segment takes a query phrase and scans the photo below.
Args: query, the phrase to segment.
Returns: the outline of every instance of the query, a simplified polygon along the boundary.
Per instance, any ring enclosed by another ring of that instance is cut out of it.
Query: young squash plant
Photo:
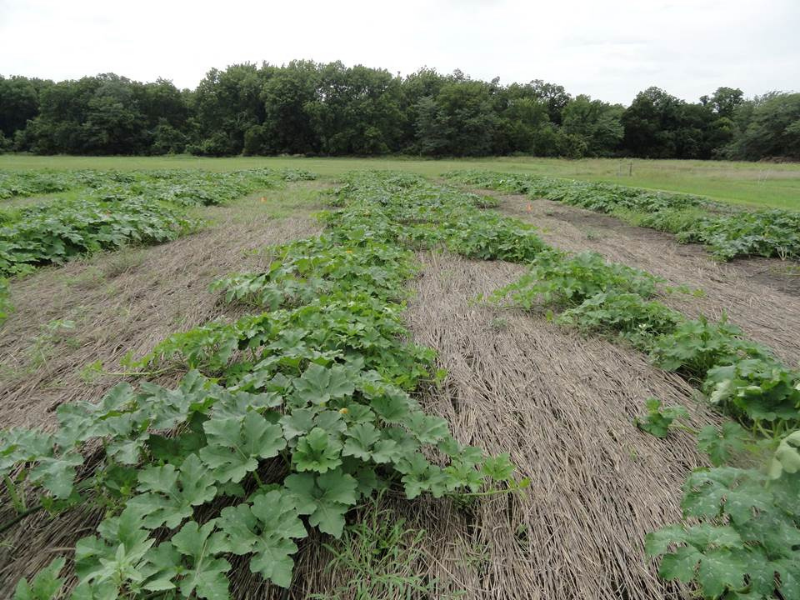
[[[680,426],[681,430],[687,427],[675,422],[679,419],[688,418],[689,414],[686,408],[679,405],[666,407],[662,407],[661,399],[655,398],[650,398],[646,401],[647,415],[641,418],[636,418],[633,423],[640,429],[658,438],[666,438],[671,428]]]
[[[696,584],[700,597],[709,600],[792,598],[800,597],[800,512],[797,501],[800,490],[800,430],[784,436],[761,468],[743,468],[727,465],[698,469],[692,472],[685,484],[682,505],[684,517],[692,521],[666,527],[647,536],[646,551],[652,556],[661,556],[660,575],[666,579]],[[722,464],[725,455],[719,453],[719,444],[712,447],[712,461]],[[741,438],[733,443],[738,450],[742,448]],[[723,432],[722,438],[731,438],[730,432]]]

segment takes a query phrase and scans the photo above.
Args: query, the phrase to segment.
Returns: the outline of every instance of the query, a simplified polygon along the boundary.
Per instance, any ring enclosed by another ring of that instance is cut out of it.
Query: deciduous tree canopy
[[[40,154],[146,154],[189,153],[208,156],[296,154],[319,155],[376,155],[400,153],[434,156],[475,156],[521,154],[578,158],[586,156],[629,156],[653,158],[800,159],[800,94],[775,92],[747,100],[740,89],[723,87],[691,104],[653,86],[639,93],[628,107],[614,105],[583,95],[571,96],[562,86],[536,79],[526,84],[477,81],[457,71],[447,76],[427,67],[404,77],[377,68],[295,61],[283,66],[246,63],[209,71],[195,90],[179,90],[167,79],[144,84],[110,73],[59,83],[20,76],[0,77],[0,150],[28,151]]]

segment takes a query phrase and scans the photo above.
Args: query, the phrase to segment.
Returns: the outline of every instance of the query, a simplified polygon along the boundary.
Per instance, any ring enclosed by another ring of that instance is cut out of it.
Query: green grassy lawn
[[[72,157],[68,156],[46,157],[23,155],[0,155],[0,169],[79,169],[86,168],[109,169],[142,169],[197,168],[212,170],[230,170],[262,167],[307,169],[324,176],[335,176],[350,170],[365,169],[385,169],[409,171],[429,176],[437,176],[450,170],[472,168],[599,181],[661,190],[696,194],[720,201],[757,207],[769,207],[800,210],[800,164],[782,164],[702,161],[593,159],[575,160],[516,157],[483,159],[429,160],[406,158],[310,158],[276,157],[199,158],[188,156],[162,157]]]

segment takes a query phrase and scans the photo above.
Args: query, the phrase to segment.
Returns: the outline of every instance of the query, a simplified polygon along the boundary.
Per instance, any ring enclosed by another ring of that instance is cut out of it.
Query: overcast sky
[[[278,64],[301,58],[324,62],[342,60],[346,65],[361,64],[407,74],[425,65],[446,73],[458,68],[475,78],[490,79],[498,75],[503,83],[542,79],[564,85],[571,94],[585,93],[600,99],[628,104],[636,93],[654,84],[690,101],[723,85],[742,88],[748,97],[772,90],[800,90],[800,0],[410,0],[389,2],[377,0],[232,0],[207,2],[203,0],[0,0],[0,75],[16,74],[61,80],[111,71],[137,80],[171,79],[178,87],[194,87],[210,68],[248,61]]]

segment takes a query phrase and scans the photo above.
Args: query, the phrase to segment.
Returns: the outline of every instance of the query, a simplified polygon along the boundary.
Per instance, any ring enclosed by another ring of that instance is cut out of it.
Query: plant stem
[[[4,481],[12,501],[13,506],[18,513],[22,513],[26,510],[26,506],[24,496],[20,495],[17,485],[12,481],[8,475],[4,475]]]
[[[482,492],[468,492],[453,494],[449,494],[456,497],[479,497],[496,495],[512,493],[524,488],[528,485],[515,484],[515,486],[504,489],[489,490]]]
[[[15,525],[27,517],[43,509],[43,505],[39,504],[20,513],[13,519],[9,522],[1,526],[0,527],[0,535],[1,535],[10,529]]]
[[[673,428],[676,429],[685,431],[694,435],[699,435],[699,430],[678,422],[674,422],[672,425]]]

